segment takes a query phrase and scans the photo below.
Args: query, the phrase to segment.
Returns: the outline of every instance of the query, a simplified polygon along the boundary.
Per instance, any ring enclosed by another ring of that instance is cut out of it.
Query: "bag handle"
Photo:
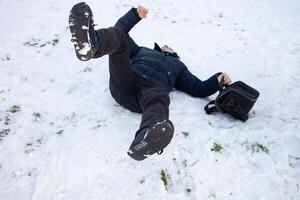
[[[223,80],[219,83],[219,92],[221,92],[230,85],[226,84],[225,84]]]
[[[206,114],[210,114],[216,111],[217,111],[217,109],[215,105],[214,106],[215,102],[214,100],[212,101],[210,101],[204,108],[204,109],[206,113]],[[209,107],[209,105],[214,105],[211,107]]]

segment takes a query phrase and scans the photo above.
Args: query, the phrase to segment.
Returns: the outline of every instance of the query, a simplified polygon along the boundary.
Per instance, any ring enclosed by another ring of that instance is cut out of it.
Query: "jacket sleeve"
[[[208,79],[200,82],[200,86],[198,87],[203,88],[199,90],[199,97],[206,97],[212,95],[218,91],[219,89],[219,85],[218,76],[223,73],[220,72],[215,74]]]
[[[217,92],[219,88],[219,83],[217,77],[221,74],[220,72],[215,74],[208,79],[203,81],[200,80],[187,69],[186,68],[181,74],[178,81],[177,80],[178,87],[182,89],[185,92],[195,97],[199,97],[201,98],[209,96]]]
[[[136,8],[133,8],[129,10],[124,16],[119,19],[115,25],[115,27],[117,27],[123,30],[124,32],[128,34],[129,32],[141,19],[138,15],[137,10]]]

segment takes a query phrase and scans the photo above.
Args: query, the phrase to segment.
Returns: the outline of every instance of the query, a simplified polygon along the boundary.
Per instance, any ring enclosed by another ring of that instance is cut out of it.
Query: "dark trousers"
[[[161,88],[156,86],[147,80],[135,74],[132,69],[130,63],[130,56],[135,54],[139,49],[135,42],[130,38],[128,34],[119,28],[113,27],[106,29],[96,30],[101,39],[101,44],[100,48],[93,58],[97,58],[109,54],[109,65],[110,79],[109,86],[112,96],[119,104],[133,112],[142,113],[142,118],[140,126],[140,129],[151,126],[158,122],[168,119],[169,115],[169,107],[170,101],[168,93]]]

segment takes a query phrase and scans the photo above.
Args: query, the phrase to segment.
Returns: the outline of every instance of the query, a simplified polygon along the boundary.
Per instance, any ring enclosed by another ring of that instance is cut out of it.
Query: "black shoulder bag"
[[[228,86],[221,83],[220,86],[219,93],[215,100],[212,101],[207,104],[204,108],[204,109],[208,115],[216,111],[224,112],[229,114],[235,118],[240,120],[244,122],[248,119],[248,113],[251,109],[259,96],[259,92],[255,89],[253,88],[241,81],[238,81]]]

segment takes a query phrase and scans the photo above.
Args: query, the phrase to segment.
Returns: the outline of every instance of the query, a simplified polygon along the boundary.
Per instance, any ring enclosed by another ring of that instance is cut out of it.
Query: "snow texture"
[[[91,49],[89,43],[85,42],[87,43],[80,44],[83,46],[82,49],[81,49],[77,52],[81,55],[87,55],[87,54],[90,50]]]
[[[0,5],[0,29],[0,185],[0,200],[57,200],[142,199],[180,199],[293,200],[300,199],[300,137],[299,133],[300,91],[300,2],[296,0],[198,0],[148,1],[144,0],[116,1],[104,0],[87,2],[93,10],[96,28],[112,26],[120,16],[133,6],[141,4],[149,7],[149,16],[138,24],[131,33],[138,44],[150,47],[156,42],[161,45],[167,44],[177,51],[183,61],[189,66],[190,70],[204,80],[215,72],[224,71],[231,75],[233,81],[242,80],[260,91],[261,95],[250,114],[249,120],[244,123],[222,114],[206,115],[203,108],[211,98],[198,99],[177,91],[171,93],[170,118],[175,127],[174,138],[161,156],[154,155],[141,162],[137,162],[128,157],[126,152],[138,127],[141,116],[126,110],[117,104],[110,95],[108,86],[109,74],[107,57],[82,63],[76,57],[68,28],[68,16],[71,8],[78,0],[33,0],[29,1],[15,0],[2,1]]]

